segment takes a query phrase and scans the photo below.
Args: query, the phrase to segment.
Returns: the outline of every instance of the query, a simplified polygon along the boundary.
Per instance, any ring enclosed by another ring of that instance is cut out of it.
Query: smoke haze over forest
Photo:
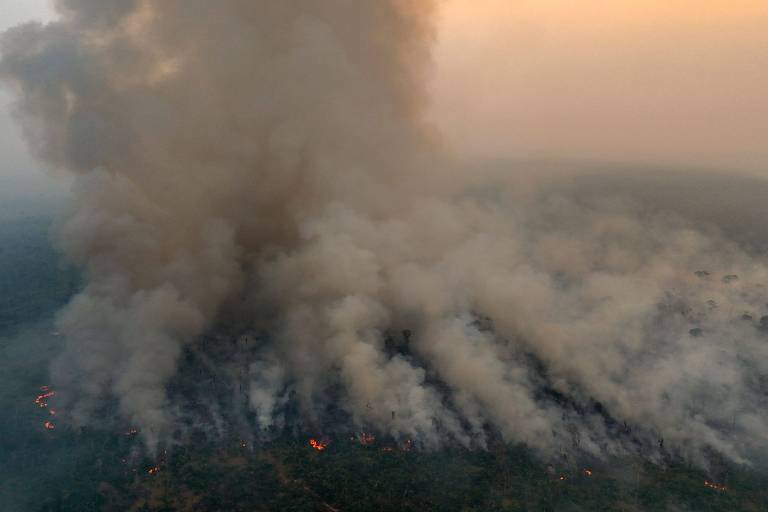
[[[492,435],[529,445],[547,456],[567,446],[597,456],[642,451],[654,460],[666,449],[703,464],[712,451],[739,463],[762,463],[768,441],[768,299],[767,233],[760,223],[768,190],[759,176],[768,158],[753,138],[765,121],[765,99],[754,92],[766,77],[761,55],[750,61],[743,106],[731,104],[731,79],[703,84],[679,64],[697,52],[699,32],[686,33],[680,55],[668,60],[661,91],[628,91],[631,75],[605,77],[604,61],[584,61],[592,46],[561,62],[562,42],[540,48],[552,77],[588,101],[565,121],[559,113],[575,111],[570,96],[558,96],[547,73],[508,91],[523,103],[545,83],[547,96],[567,99],[509,110],[504,129],[454,120],[446,101],[478,102],[480,114],[495,107],[464,83],[442,90],[433,65],[461,36],[438,45],[440,4],[432,0],[323,1],[58,0],[56,22],[23,24],[3,34],[0,77],[15,95],[18,118],[34,155],[46,166],[74,179],[71,203],[56,224],[56,243],[84,273],[83,289],[57,315],[57,329],[67,341],[50,369],[62,423],[94,426],[106,401],[117,400],[121,421],[138,428],[149,451],[171,444],[185,414],[168,387],[183,375],[185,355],[218,332],[259,339],[225,363],[245,385],[254,434],[297,422],[319,428],[343,417],[349,424],[434,449],[448,442],[483,448]],[[472,155],[570,157],[697,166],[734,161],[734,174],[668,173],[648,167],[465,162]],[[659,47],[637,65],[646,80],[655,74]],[[657,105],[681,104],[679,112],[650,112],[637,102],[640,96]],[[764,36],[749,31],[734,49],[759,47]],[[728,56],[695,65],[719,76]],[[606,99],[594,92],[585,75],[613,92]],[[670,127],[670,137],[652,133],[659,122]],[[452,144],[467,130],[469,149]],[[683,84],[702,93],[692,100]],[[680,128],[685,119],[701,130]],[[733,115],[745,123],[724,124]],[[626,57],[612,55],[611,67]]]

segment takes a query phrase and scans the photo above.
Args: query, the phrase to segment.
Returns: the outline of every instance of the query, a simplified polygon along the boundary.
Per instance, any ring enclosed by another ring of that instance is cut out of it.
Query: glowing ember
[[[362,445],[369,445],[373,444],[376,440],[376,438],[374,434],[361,433],[359,437],[359,440]]]
[[[566,480],[566,476],[564,475],[560,475],[559,479],[560,481],[564,481]]]
[[[314,449],[318,451],[323,451],[327,448],[328,442],[323,440],[310,439],[309,442],[310,446]]]
[[[47,399],[55,395],[55,391],[49,390],[48,386],[43,386],[39,389],[43,392],[35,397],[34,403],[40,407],[40,408],[44,408],[48,407]]]
[[[710,480],[705,480],[704,483],[705,486],[714,490],[721,492],[725,492],[727,491],[727,487],[725,485],[721,485],[714,482],[708,481]]]
[[[584,473],[585,476],[590,477],[594,474],[593,473],[592,470],[588,469],[584,469],[583,473]]]
[[[42,386],[38,389],[42,392],[37,395],[34,401],[35,405],[42,409],[47,409],[48,415],[51,416],[56,416],[56,410],[49,408],[48,399],[56,395],[55,391],[51,390],[49,386]],[[49,420],[43,422],[43,425],[46,430],[54,430],[55,426],[53,422]]]
[[[160,469],[158,466],[156,466],[149,469],[147,470],[148,474],[153,475],[159,473]]]

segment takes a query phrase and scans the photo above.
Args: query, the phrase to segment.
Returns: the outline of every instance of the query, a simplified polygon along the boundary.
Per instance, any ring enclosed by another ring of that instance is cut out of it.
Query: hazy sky
[[[566,156],[708,165],[719,167],[768,168],[768,2],[762,0],[484,0],[445,0],[442,40],[438,53],[439,71],[436,84],[435,117],[456,146],[477,154]]]
[[[696,164],[722,168],[737,167],[753,170],[768,168],[768,34],[768,2],[762,0],[474,0],[445,0],[437,55],[433,116],[452,144],[464,154],[491,156],[578,158]],[[0,175],[40,166],[31,162],[7,113],[8,95],[0,91]],[[47,0],[1,0],[0,29],[27,19],[45,19],[51,15]]]

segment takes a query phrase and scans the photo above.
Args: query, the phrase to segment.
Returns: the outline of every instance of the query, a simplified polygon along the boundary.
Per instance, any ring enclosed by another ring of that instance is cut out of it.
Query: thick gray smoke
[[[68,344],[52,371],[59,387],[67,391],[74,422],[87,423],[106,398],[117,397],[126,420],[140,427],[150,448],[164,440],[177,420],[165,388],[177,372],[184,348],[224,322],[270,333],[268,340],[247,363],[252,378],[247,391],[261,428],[277,423],[290,395],[309,422],[318,422],[331,401],[357,424],[434,447],[447,439],[482,447],[490,430],[551,453],[566,445],[600,455],[628,449],[614,425],[636,427],[635,442],[655,446],[658,438],[694,459],[712,450],[743,462],[768,442],[768,342],[759,318],[766,313],[768,262],[712,228],[628,202],[623,194],[584,195],[562,182],[455,169],[423,119],[434,1],[428,0],[351,1],[59,0],[60,21],[46,25],[27,24],[4,34],[0,74],[19,92],[18,113],[35,152],[53,166],[77,174],[76,198],[58,233],[67,254],[86,269],[87,285],[58,318]]]

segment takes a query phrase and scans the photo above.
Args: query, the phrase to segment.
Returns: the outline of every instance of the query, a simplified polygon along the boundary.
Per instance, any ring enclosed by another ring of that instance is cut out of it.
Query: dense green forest
[[[94,454],[72,462],[70,474],[51,483],[50,496],[39,512],[134,511],[307,511],[582,511],[764,511],[768,505],[768,475],[729,466],[719,471],[721,481],[711,481],[707,473],[679,462],[659,466],[633,458],[584,462],[570,461],[555,465],[544,463],[522,446],[497,445],[486,450],[471,451],[458,448],[435,451],[419,451],[389,441],[361,443],[358,435],[332,437],[322,452],[312,447],[306,437],[288,434],[254,448],[234,439],[227,443],[202,443],[177,448],[154,459],[130,459],[133,437],[100,434],[78,440],[75,434],[54,434],[42,443],[89,443],[101,454],[93,465]]]

